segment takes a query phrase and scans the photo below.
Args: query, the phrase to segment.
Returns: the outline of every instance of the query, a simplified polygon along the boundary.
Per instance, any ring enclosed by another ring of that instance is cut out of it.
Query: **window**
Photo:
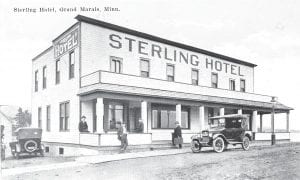
[[[60,60],[57,60],[56,63],[56,73],[55,80],[56,84],[59,84],[60,82]]]
[[[113,130],[116,129],[116,122],[118,121],[123,122],[124,118],[124,105],[120,103],[110,102],[108,106],[109,106],[108,118],[109,120],[108,128],[109,130]]]
[[[49,105],[46,107],[46,130],[49,131],[50,131],[50,121],[51,123],[50,118],[51,109]]]
[[[60,103],[60,120],[59,118],[60,122],[60,131],[65,131],[69,130],[69,123],[70,107],[70,103],[68,102],[62,102],[64,103]]]
[[[142,77],[149,77],[149,71],[150,69],[149,64],[149,60],[142,59],[140,62],[141,74]]]
[[[73,51],[69,53],[69,79],[74,78],[74,73],[75,59],[75,55],[74,51]]]
[[[192,69],[192,84],[194,85],[198,85],[198,70],[196,69]]]
[[[42,128],[42,120],[41,118],[42,114],[42,110],[40,106],[38,109],[38,127],[41,128]]]
[[[35,71],[35,84],[34,82],[35,86],[35,92],[39,91],[38,90],[38,71]]]
[[[152,104],[151,106],[152,110],[152,128],[155,129],[171,129],[175,128],[176,114],[176,106],[174,105],[153,104]],[[188,107],[182,106],[181,109],[181,127],[185,129],[189,128],[189,122],[190,116],[189,118],[190,110]]]
[[[235,80],[234,79],[230,79],[229,82],[229,89],[234,91],[235,89]]]
[[[122,59],[120,58],[115,57],[111,57],[111,68],[110,66],[111,72],[119,73],[122,73]]]
[[[47,86],[47,68],[45,65],[43,68],[43,88],[44,90]]]
[[[174,74],[175,69],[174,65],[171,64],[167,64],[167,80],[170,81],[174,81],[174,76],[175,72]]]
[[[241,79],[240,82],[240,90],[241,92],[245,92],[246,88],[246,84],[244,79]]]
[[[212,73],[211,80],[213,89],[214,88],[218,88],[218,74],[216,73]]]

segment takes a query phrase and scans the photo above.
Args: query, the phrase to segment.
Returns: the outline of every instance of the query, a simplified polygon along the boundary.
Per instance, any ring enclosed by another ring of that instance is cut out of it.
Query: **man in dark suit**
[[[176,126],[174,130],[174,142],[176,146],[178,143],[180,149],[181,147],[182,149],[182,144],[183,142],[181,129],[180,125],[178,121],[176,121],[175,124]]]
[[[88,130],[88,126],[85,120],[86,120],[86,117],[84,116],[82,116],[80,122],[79,123],[79,127],[78,125],[79,132],[90,132]]]

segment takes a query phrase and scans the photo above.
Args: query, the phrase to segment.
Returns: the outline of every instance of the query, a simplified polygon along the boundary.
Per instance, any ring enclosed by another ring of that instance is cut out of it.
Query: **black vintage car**
[[[252,132],[248,130],[248,121],[249,117],[246,115],[234,114],[229,115],[219,116],[209,118],[210,124],[209,129],[203,131],[199,134],[192,136],[191,147],[192,151],[196,153],[196,152],[200,152],[202,147],[213,147],[214,151],[219,152],[223,152],[224,148],[225,150],[229,144],[235,145],[240,144],[244,150],[248,150],[250,146],[250,142],[252,139]]]
[[[20,128],[15,131],[16,139],[18,141],[12,142],[10,142],[10,146],[12,155],[18,159],[21,153],[22,154],[32,154],[37,155],[38,153],[42,156],[44,156],[44,146],[41,144],[42,130],[41,128]]]

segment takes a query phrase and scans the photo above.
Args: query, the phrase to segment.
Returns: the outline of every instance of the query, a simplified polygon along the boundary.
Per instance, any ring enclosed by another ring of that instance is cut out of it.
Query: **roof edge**
[[[248,62],[244,61],[234,58],[220,54],[209,51],[191,46],[177,42],[166,39],[156,36],[145,33],[120,26],[106,22],[95,19],[88,17],[80,15],[78,15],[74,18],[80,21],[95,25],[110,29],[121,32],[140,37],[150,40],[157,41],[166,44],[174,46],[188,50],[196,52],[225,60],[229,61],[234,63],[241,64],[252,67],[256,67],[258,65]]]
[[[34,61],[49,51],[54,47],[52,45],[37,55],[31,60]]]

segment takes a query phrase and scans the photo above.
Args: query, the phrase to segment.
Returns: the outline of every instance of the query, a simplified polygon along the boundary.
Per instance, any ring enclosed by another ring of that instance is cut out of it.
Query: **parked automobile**
[[[191,137],[192,141],[191,142],[191,148],[194,153],[200,152],[202,147],[213,147],[214,151],[219,153],[226,149],[229,144],[236,145],[241,145],[244,150],[248,150],[250,146],[250,142],[252,139],[252,133],[248,127],[249,118],[247,115],[235,114],[219,116],[209,118],[209,122],[210,126],[209,129],[205,130],[198,134]]]
[[[40,128],[31,128],[25,127],[27,128],[20,128],[15,131],[16,139],[16,141],[14,142],[10,142],[10,146],[12,155],[18,159],[21,153],[22,154],[28,154],[32,155],[33,154],[37,156],[38,152],[41,156],[44,156],[44,147],[41,143],[42,133],[42,129]]]

